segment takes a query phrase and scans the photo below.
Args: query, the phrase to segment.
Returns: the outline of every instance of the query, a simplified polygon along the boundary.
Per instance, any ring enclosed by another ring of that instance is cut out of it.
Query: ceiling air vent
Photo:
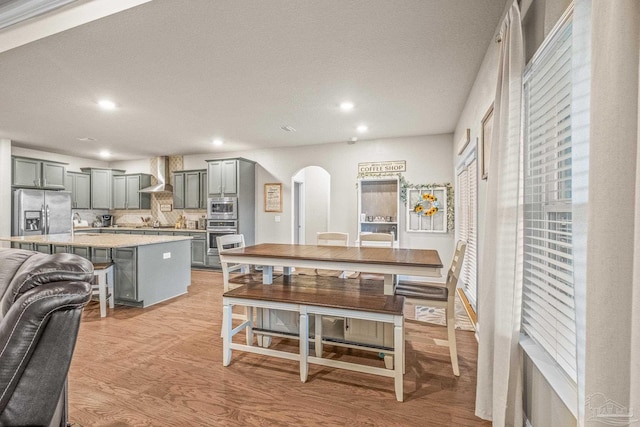
[[[283,130],[283,131],[290,132],[296,132],[296,129],[291,126],[285,125],[284,125],[279,128]]]

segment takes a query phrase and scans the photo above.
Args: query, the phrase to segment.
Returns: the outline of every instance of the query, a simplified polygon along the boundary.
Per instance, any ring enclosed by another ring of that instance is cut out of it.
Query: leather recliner
[[[60,254],[48,255],[24,250],[0,248],[0,426],[28,425],[33,426],[67,426],[66,380],[78,333],[83,308],[91,298],[91,282],[93,278],[93,265],[87,260],[74,254]]]

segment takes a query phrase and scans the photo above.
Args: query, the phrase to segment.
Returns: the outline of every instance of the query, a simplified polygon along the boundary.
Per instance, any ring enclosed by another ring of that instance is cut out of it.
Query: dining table
[[[349,271],[380,274],[384,276],[384,295],[394,295],[395,276],[441,277],[441,272],[443,265],[437,250],[429,249],[416,249],[377,247],[331,246],[274,243],[263,243],[254,245],[224,250],[220,252],[220,259],[222,263],[255,265],[262,266],[262,284],[273,284],[273,273],[274,267],[282,267],[284,276],[290,276],[295,268],[308,268]]]

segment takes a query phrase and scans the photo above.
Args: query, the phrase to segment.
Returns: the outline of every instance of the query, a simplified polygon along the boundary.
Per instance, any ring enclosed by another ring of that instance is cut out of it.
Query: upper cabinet
[[[114,175],[122,175],[125,171],[119,170],[92,168],[82,168],[81,171],[90,173],[91,177],[91,209],[112,209],[112,190],[113,184],[112,180]]]
[[[219,196],[236,195],[238,191],[237,187],[238,173],[238,162],[242,160],[234,159],[226,159],[224,160],[216,160],[208,161],[208,194],[214,196]]]
[[[28,158],[16,157],[12,157],[12,186],[17,187],[61,190],[65,190],[66,164],[62,163]]]
[[[188,171],[176,171],[173,173],[172,180],[174,190],[173,197],[175,209],[206,209],[207,187],[207,170],[190,170]]]
[[[77,209],[91,209],[91,182],[89,173],[73,172],[67,172],[66,176],[65,187],[66,190],[72,192],[72,208]]]
[[[150,209],[150,193],[140,193],[139,190],[151,185],[151,176],[147,174],[133,174],[129,175],[121,175],[113,176],[113,190],[112,209]]]

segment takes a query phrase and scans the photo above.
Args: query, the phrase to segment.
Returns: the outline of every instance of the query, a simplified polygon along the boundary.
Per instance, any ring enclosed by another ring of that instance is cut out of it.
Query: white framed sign
[[[406,161],[385,161],[383,162],[374,162],[358,163],[358,173],[361,174],[390,173],[399,172],[406,172]]]

